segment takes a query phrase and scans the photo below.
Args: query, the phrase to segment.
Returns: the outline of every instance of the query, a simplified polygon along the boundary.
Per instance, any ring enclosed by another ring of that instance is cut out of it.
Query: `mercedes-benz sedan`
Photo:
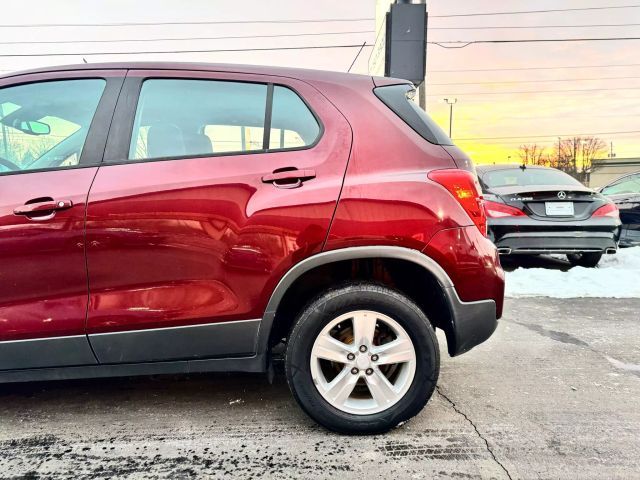
[[[620,233],[620,221],[618,209],[614,203],[601,194],[585,186],[569,175],[557,169],[537,166],[493,165],[477,167],[478,176],[484,195],[490,238],[494,241],[501,255],[526,254],[566,254],[571,264],[587,267],[596,267],[603,254],[615,254]]]

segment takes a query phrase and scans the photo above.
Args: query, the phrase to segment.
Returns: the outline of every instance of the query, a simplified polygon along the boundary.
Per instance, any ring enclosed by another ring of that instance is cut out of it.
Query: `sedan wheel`
[[[598,252],[586,252],[588,253],[572,254],[568,254],[567,257],[568,261],[574,266],[580,266],[590,268],[596,267],[603,255],[602,253]]]

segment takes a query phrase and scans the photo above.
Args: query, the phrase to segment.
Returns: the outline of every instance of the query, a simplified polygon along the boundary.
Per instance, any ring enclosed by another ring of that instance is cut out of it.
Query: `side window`
[[[163,79],[150,79],[143,83],[137,108],[129,155],[130,160],[190,156],[204,156],[216,153],[236,153],[263,149],[263,144],[267,91],[267,85],[261,84],[210,80]]]
[[[399,84],[374,88],[374,94],[390,109],[418,134],[430,143],[442,145],[453,145],[452,141],[447,135],[431,118],[428,114],[416,105],[414,99],[416,91],[412,84]]]
[[[319,136],[320,130],[319,124],[309,109],[298,95],[290,89],[280,86],[274,86],[269,150],[296,148],[307,146],[313,144]]]
[[[107,82],[100,78],[43,82],[0,88],[0,174],[11,172],[41,169],[66,168],[78,165],[90,125]]]
[[[633,175],[616,183],[612,185],[605,187],[602,191],[602,193],[607,194],[617,194],[636,193],[640,193],[640,175]]]

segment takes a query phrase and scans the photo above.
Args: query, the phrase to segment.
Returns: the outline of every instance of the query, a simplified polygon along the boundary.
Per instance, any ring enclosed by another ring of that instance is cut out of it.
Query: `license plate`
[[[546,215],[551,216],[574,216],[574,206],[573,202],[545,202],[545,209]]]

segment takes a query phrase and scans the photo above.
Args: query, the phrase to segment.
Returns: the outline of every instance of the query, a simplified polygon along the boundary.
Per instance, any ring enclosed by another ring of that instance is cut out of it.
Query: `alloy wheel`
[[[343,412],[360,415],[374,414],[385,410],[400,401],[409,389],[414,379],[416,368],[416,352],[410,337],[400,324],[388,316],[378,312],[367,310],[358,310],[341,315],[327,324],[316,338],[311,352],[310,363],[312,377],[315,385],[322,397],[332,406]]]

